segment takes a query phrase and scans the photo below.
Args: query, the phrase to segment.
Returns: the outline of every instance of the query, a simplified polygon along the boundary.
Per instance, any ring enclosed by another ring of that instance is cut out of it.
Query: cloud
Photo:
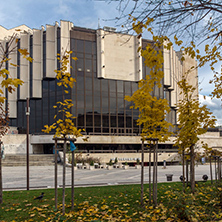
[[[204,99],[204,97],[201,93],[199,96],[199,100],[202,105],[206,105],[210,110],[216,118],[217,120],[217,125],[222,125],[222,113],[221,100],[219,99],[214,99],[216,98],[211,99],[211,97],[207,96],[206,95]]]

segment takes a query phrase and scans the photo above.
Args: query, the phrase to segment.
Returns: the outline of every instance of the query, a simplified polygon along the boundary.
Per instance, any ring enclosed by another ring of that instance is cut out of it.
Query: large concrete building
[[[89,137],[87,142],[78,137],[77,143],[79,150],[85,150],[92,152],[125,150],[138,152],[141,146],[140,135],[141,129],[136,123],[139,114],[138,110],[130,109],[131,103],[123,99],[127,95],[131,95],[138,89],[138,81],[148,75],[150,70],[143,64],[143,58],[136,52],[139,46],[144,47],[153,41],[145,39],[139,39],[135,36],[119,33],[112,28],[106,27],[96,30],[77,27],[68,21],[60,21],[60,25],[57,21],[54,25],[47,25],[41,29],[32,29],[23,25],[10,30],[0,27],[0,38],[3,45],[7,44],[8,36],[17,31],[19,40],[11,46],[27,49],[33,59],[32,63],[24,60],[17,50],[9,55],[11,62],[19,65],[16,67],[6,64],[12,77],[20,78],[25,82],[12,94],[5,93],[8,102],[11,131],[4,139],[6,153],[25,153],[26,113],[26,99],[30,98],[30,153],[51,153],[53,145],[52,135],[45,135],[42,131],[45,125],[53,124],[55,111],[52,107],[62,99],[62,90],[57,85],[54,70],[58,69],[57,53],[62,54],[66,50],[72,50],[72,55],[78,58],[77,62],[71,61],[71,75],[76,78],[77,83],[66,97],[72,99],[74,106],[72,110],[73,115],[77,117],[75,121],[76,128],[85,128],[85,137]],[[164,75],[161,88],[154,88],[155,96],[159,98],[167,98],[172,111],[167,115],[167,120],[176,126],[177,122],[177,103],[179,99],[179,94],[177,83],[183,73],[197,62],[193,59],[187,58],[182,62],[179,54],[171,48],[170,50],[163,49],[164,62],[163,67]],[[159,145],[160,151],[173,151],[173,138],[167,142]],[[198,87],[197,71],[193,71],[190,82]]]

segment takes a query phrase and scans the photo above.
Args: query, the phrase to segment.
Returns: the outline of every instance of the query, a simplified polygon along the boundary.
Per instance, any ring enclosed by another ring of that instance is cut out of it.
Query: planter
[[[129,167],[129,165],[123,165],[123,167],[122,165],[123,169],[128,169]]]
[[[96,168],[93,166],[89,166],[89,170],[94,170]]]
[[[109,170],[113,169],[113,166],[108,165],[107,164],[106,169]]]
[[[141,169],[141,165],[135,165],[135,169]]]
[[[168,181],[172,181],[173,174],[166,174],[167,180]]]

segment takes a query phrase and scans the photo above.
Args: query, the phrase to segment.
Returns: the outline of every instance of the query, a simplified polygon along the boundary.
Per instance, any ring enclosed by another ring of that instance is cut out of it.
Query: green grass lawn
[[[221,202],[222,204],[221,186],[212,186],[208,183],[200,183],[196,188],[196,193],[192,195],[187,187],[185,195],[182,191],[182,183],[166,183],[158,184],[158,205],[155,209],[152,204],[149,204],[149,190],[148,185],[145,185],[145,193],[144,197],[145,203],[145,208],[141,208],[140,203],[140,185],[131,185],[111,186],[97,187],[75,188],[75,209],[71,212],[71,189],[66,188],[66,214],[62,216],[62,189],[58,189],[58,211],[54,207],[54,189],[23,191],[11,191],[3,192],[3,203],[0,207],[0,221],[84,221],[171,221],[218,221],[222,220],[222,213]],[[34,197],[40,196],[41,192],[45,192],[45,196],[42,201],[34,200]]]

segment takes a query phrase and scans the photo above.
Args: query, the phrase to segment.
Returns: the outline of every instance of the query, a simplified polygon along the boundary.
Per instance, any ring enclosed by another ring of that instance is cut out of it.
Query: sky
[[[116,22],[115,17],[119,16],[118,5],[118,1],[98,0],[39,0],[35,1],[31,0],[7,0],[0,6],[0,25],[8,29],[24,24],[32,28],[40,29],[42,25],[50,24],[53,25],[56,21],[65,20],[73,22],[75,26],[97,29],[99,25],[100,27],[107,26],[116,27]],[[208,80],[212,79],[213,75],[208,65],[198,70],[199,80],[200,84],[199,88],[203,90],[200,91],[200,101],[202,104],[206,104],[217,118],[217,124],[222,126],[222,116],[221,101],[217,99],[212,99],[208,96],[212,91],[214,87],[211,83],[210,85]],[[219,72],[222,64],[217,64],[216,68]],[[207,98],[205,100],[203,95]]]

